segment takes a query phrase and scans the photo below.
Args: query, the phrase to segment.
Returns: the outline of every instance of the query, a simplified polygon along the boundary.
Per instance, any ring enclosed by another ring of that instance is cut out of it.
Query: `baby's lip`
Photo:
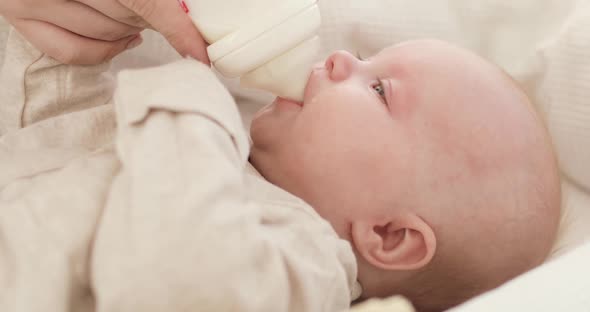
[[[296,101],[289,99],[281,97],[277,97],[275,101],[278,104],[287,104],[296,105],[300,107],[303,107],[303,102]]]
[[[318,74],[319,76],[322,71],[325,71],[325,67],[324,67],[322,62],[322,64],[318,64],[312,68],[312,71],[308,80],[304,93],[304,102],[308,101],[315,96],[318,91],[318,78],[319,80]]]

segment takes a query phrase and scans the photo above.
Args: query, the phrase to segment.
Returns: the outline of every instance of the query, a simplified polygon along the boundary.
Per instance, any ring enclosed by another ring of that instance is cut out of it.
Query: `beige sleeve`
[[[97,222],[100,217],[105,198],[109,191],[111,181],[118,168],[118,162],[112,152],[106,151],[70,161],[66,166],[25,177],[14,179],[0,185],[0,312],[68,312],[73,311],[80,312],[93,311],[93,302],[89,284],[89,266],[90,252]],[[36,157],[15,153],[8,164],[14,166],[28,166],[30,162],[37,162],[43,158],[61,158],[56,151],[41,150],[35,150]],[[5,161],[6,151],[0,148],[0,164]],[[0,169],[0,181],[5,179],[6,172]]]
[[[94,237],[95,227],[101,213],[111,180],[118,169],[118,162],[111,151],[89,155],[89,151],[112,140],[115,122],[113,108],[108,103],[112,95],[112,81],[102,74],[108,65],[81,67],[60,64],[33,48],[15,31],[11,29],[5,51],[5,61],[0,72],[0,312],[21,311],[93,311],[93,302],[89,287],[89,250]]]
[[[307,213],[288,206],[283,207],[286,217],[274,222],[260,205],[250,200],[245,192],[244,171],[249,151],[248,141],[233,99],[207,67],[194,61],[185,60],[162,67],[121,73],[115,99],[118,123],[117,147],[123,170],[116,178],[98,231],[93,254],[93,286],[99,312],[128,311],[337,311],[346,309],[349,304],[347,273],[342,262],[342,249],[335,234],[328,231]]]
[[[0,74],[0,144],[12,149],[61,148],[74,148],[95,149],[113,140],[115,124],[114,115],[110,101],[113,94],[113,78],[106,73],[109,67],[107,63],[95,66],[77,66],[62,64],[39,51],[30,44],[11,27],[6,43],[5,58]]]

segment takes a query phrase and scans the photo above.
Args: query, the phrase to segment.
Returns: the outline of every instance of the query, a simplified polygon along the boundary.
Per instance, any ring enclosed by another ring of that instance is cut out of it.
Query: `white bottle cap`
[[[270,91],[276,95],[296,100],[302,100],[304,89],[316,55],[319,49],[319,40],[317,33],[321,23],[321,19],[319,9],[315,0],[303,0],[279,3],[271,12],[261,12],[260,18],[253,21],[237,31],[226,36],[209,46],[208,51],[210,59],[218,71],[225,76],[230,78],[242,76],[242,85],[254,88]]]
[[[304,93],[311,70],[314,61],[320,46],[320,38],[316,36],[300,44],[296,47],[290,50],[260,67],[242,76],[240,82],[242,86],[266,90],[276,95],[296,101],[303,101]]]

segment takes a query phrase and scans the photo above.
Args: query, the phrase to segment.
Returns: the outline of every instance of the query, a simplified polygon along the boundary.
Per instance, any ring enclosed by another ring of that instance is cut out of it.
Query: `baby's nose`
[[[355,56],[350,53],[346,51],[337,51],[332,54],[326,61],[325,66],[328,72],[331,79],[335,81],[340,81],[345,80],[350,77],[355,70],[358,64],[359,60]]]

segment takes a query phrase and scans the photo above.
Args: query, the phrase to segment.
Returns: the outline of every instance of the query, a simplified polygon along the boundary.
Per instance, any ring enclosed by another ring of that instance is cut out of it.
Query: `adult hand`
[[[86,2],[114,2],[118,2],[136,14],[134,17],[143,19],[155,30],[162,34],[173,47],[183,56],[190,56],[209,65],[209,60],[207,52],[207,45],[204,39],[191,20],[181,7],[178,0],[82,0]],[[209,0],[213,2],[219,0]]]
[[[0,5],[0,13],[28,40],[40,50],[62,62],[70,64],[97,64],[108,60],[129,48],[134,47],[141,43],[140,31],[150,26],[164,35],[171,44],[183,55],[188,55],[208,63],[205,43],[197,29],[175,0],[1,0]]]

